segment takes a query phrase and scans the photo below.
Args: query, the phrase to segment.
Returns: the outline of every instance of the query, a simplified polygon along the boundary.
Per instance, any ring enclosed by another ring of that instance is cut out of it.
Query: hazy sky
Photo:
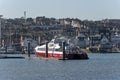
[[[27,13],[27,17],[31,17],[35,18],[37,16],[56,17],[54,18],[78,18],[82,20],[86,19],[91,20],[96,20],[108,18],[108,19],[112,18],[113,19],[120,19],[120,0],[0,0],[0,14],[4,15],[5,18],[11,18],[22,17],[25,10]]]

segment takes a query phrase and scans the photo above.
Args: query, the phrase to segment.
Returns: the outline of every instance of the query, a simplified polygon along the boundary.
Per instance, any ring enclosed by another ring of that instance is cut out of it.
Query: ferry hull
[[[65,57],[67,59],[88,59],[88,55],[86,54],[66,54]],[[48,53],[48,58],[54,58],[59,59],[63,59],[63,54],[56,53],[52,54],[53,53]],[[44,58],[46,57],[46,54],[41,52],[37,52],[35,53],[37,57]]]

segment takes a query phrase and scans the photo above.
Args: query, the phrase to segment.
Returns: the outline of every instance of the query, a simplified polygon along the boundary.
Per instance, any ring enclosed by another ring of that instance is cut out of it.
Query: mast
[[[39,35],[38,39],[38,43],[40,46],[41,42],[41,37]]]
[[[12,46],[11,42],[12,44],[11,37],[11,22],[10,24],[9,29],[10,33],[10,37],[9,35],[10,39],[10,42],[9,47],[13,47]]]
[[[2,15],[0,15],[0,49],[2,44],[1,43],[1,26],[2,28],[1,23],[1,19]]]

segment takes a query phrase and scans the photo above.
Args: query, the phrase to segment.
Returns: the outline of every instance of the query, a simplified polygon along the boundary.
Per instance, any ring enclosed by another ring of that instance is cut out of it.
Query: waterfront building
[[[105,36],[103,36],[102,40],[101,38],[101,43],[99,44],[105,44],[109,43],[109,39]]]

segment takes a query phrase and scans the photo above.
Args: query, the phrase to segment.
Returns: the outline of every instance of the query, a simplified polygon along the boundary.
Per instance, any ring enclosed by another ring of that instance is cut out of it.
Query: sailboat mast
[[[11,43],[11,22],[10,24],[9,29],[10,37],[9,35],[10,40],[9,44],[10,48],[12,46]]]
[[[1,19],[2,15],[0,15],[0,49],[2,44],[1,43],[1,26],[2,28],[1,23]]]

